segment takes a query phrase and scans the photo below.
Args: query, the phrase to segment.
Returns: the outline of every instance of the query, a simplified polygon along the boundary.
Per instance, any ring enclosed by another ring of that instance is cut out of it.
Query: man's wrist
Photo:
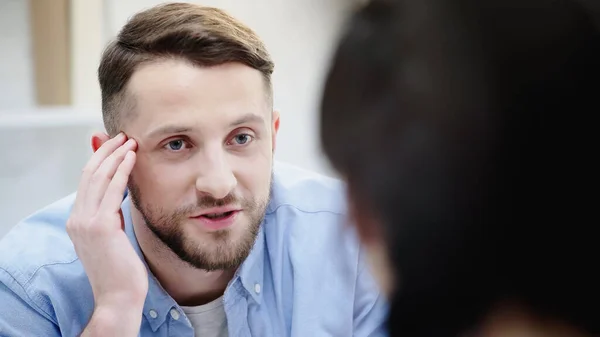
[[[82,336],[90,337],[95,336],[115,336],[134,337],[138,336],[142,317],[143,305],[133,305],[130,303],[125,303],[121,305],[114,304],[110,305],[105,304],[96,306],[93,314]]]

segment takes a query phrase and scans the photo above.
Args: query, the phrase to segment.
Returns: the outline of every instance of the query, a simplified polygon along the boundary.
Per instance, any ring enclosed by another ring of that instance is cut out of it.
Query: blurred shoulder
[[[40,275],[48,268],[59,265],[66,266],[75,263],[78,259],[71,241],[66,231],[66,223],[69,217],[75,198],[75,194],[71,194],[41,209],[22,220],[11,229],[0,241],[0,270],[5,276],[10,275],[11,280],[25,287],[38,280]]]

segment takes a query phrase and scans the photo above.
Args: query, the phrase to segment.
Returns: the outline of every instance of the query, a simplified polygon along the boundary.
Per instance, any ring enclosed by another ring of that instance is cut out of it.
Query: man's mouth
[[[227,211],[229,212],[217,213],[210,213],[201,215],[201,217],[204,217],[213,220],[218,220],[226,218],[232,215],[235,211]]]
[[[241,208],[233,207],[220,207],[216,208],[208,209],[204,212],[191,217],[197,221],[206,228],[210,230],[220,230],[228,227],[233,225],[237,216],[242,210]]]

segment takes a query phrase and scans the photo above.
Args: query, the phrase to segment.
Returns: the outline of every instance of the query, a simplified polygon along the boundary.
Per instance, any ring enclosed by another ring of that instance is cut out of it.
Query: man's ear
[[[91,137],[91,142],[92,150],[95,152],[107,141],[110,139],[109,135],[105,133],[101,132],[95,132]]]
[[[276,138],[280,123],[280,113],[277,111],[273,111],[272,116],[272,144],[273,152],[275,151],[276,145]]]

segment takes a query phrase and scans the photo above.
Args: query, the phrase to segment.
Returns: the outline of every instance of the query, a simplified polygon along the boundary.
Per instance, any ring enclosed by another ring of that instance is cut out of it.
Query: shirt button
[[[149,313],[150,317],[154,319],[158,317],[158,315],[156,311],[154,310],[150,310]]]
[[[260,294],[261,290],[261,287],[259,283],[256,283],[254,286],[254,290],[256,294]]]
[[[175,309],[171,309],[170,312],[171,317],[175,320],[178,320],[180,316],[179,312]]]

